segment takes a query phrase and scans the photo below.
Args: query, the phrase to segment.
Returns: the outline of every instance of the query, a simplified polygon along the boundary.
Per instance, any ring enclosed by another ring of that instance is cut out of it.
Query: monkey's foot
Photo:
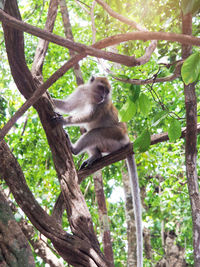
[[[87,161],[84,161],[81,165],[79,170],[81,170],[85,168],[87,165],[88,167],[88,165]]]
[[[80,170],[81,170],[86,167],[89,168],[94,164],[92,163],[94,163],[99,160],[102,156],[97,156],[99,157],[92,157],[84,161],[81,165]]]

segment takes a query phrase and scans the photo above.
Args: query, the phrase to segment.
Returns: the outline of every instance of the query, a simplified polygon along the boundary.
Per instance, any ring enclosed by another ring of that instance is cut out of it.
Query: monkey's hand
[[[55,113],[56,115],[51,118],[51,122],[55,125],[59,124],[63,124],[64,120],[63,116],[61,114],[57,113]]]

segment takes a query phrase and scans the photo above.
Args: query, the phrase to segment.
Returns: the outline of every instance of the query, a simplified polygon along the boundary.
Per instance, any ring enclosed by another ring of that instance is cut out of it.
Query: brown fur
[[[54,100],[55,106],[64,112],[71,115],[65,118],[59,117],[59,121],[64,125],[78,125],[86,128],[87,132],[81,136],[75,144],[70,144],[72,152],[75,155],[86,151],[90,155],[89,159],[82,163],[82,167],[87,165],[90,166],[93,162],[102,157],[102,153],[111,153],[121,148],[130,142],[128,137],[126,124],[118,121],[118,113],[111,100],[111,87],[106,77],[98,77],[96,78],[92,77],[88,84],[80,86],[65,100]],[[142,232],[142,222],[139,184],[137,174],[137,170],[134,158],[134,155],[127,155],[127,164],[129,172],[133,202],[134,206],[137,238],[137,267],[143,267],[143,262],[142,253],[143,249]]]

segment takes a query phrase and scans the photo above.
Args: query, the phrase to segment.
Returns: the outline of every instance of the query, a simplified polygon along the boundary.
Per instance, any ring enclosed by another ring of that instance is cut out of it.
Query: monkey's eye
[[[110,91],[109,90],[107,87],[104,87],[104,91],[106,95],[108,95]]]

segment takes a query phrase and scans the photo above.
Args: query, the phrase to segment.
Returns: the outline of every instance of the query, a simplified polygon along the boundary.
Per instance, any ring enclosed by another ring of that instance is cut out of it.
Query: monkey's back
[[[99,104],[93,114],[93,117],[90,123],[86,126],[87,130],[91,130],[97,128],[117,127],[119,127],[121,132],[123,132],[123,134],[126,134],[127,132],[127,128],[125,123],[123,123],[119,122],[118,116],[118,112],[114,105],[113,105],[111,101],[107,101],[106,103]]]

